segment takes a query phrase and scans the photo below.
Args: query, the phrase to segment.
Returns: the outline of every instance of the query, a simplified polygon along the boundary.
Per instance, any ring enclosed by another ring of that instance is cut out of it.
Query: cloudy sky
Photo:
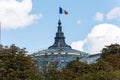
[[[120,45],[120,0],[0,0],[0,18],[2,30],[1,33],[1,43],[4,45],[8,45],[15,44],[21,48],[26,47],[28,52],[31,53],[44,49],[46,49],[51,45],[53,44],[56,31],[57,31],[57,23],[59,18],[61,18],[64,35],[65,35],[67,44],[71,45],[73,47],[72,48],[92,54],[95,54],[100,52],[102,48],[106,45],[110,45],[112,43],[119,43]],[[63,14],[59,16],[59,6],[68,11],[68,15]]]

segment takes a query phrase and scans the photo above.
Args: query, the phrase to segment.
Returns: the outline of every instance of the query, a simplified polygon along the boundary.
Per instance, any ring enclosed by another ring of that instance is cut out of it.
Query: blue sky
[[[44,49],[46,49],[55,42],[54,41],[55,34],[57,30],[57,24],[59,17],[59,6],[68,11],[68,15],[61,14],[60,17],[62,24],[64,35],[65,35],[67,44],[71,45],[74,49],[80,50],[86,52],[91,53],[91,54],[100,52],[103,47],[112,43],[120,43],[120,35],[119,37],[120,31],[120,0],[0,0],[0,17],[1,21],[2,31],[1,37],[2,37],[1,43],[4,45],[8,45],[15,44],[21,48],[26,47],[26,50],[30,53],[31,53]]]

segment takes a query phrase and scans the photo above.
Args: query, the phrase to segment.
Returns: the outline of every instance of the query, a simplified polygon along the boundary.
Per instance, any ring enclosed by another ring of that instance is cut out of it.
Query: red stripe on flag
[[[64,14],[68,14],[69,13],[65,10],[64,9]]]

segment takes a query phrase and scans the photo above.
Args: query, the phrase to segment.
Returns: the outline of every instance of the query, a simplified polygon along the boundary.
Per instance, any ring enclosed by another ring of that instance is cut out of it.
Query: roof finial
[[[59,18],[58,24],[60,27],[61,23],[60,19]]]

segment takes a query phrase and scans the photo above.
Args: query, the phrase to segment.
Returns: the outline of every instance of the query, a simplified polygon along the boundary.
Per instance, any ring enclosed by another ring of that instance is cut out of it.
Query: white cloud
[[[104,46],[105,48],[105,45],[110,45],[112,43],[120,43],[120,28],[118,26],[111,24],[98,24],[100,25],[96,25],[88,35],[86,39],[85,38],[85,43],[86,43],[91,54],[92,53],[94,53],[92,54],[97,53],[101,51]]]
[[[107,16],[107,19],[116,19],[116,18],[120,19],[120,7],[116,7],[114,8],[109,12],[108,13],[106,16]]]
[[[85,39],[83,41],[79,41],[81,42],[85,42],[82,44],[81,45],[78,40],[78,42],[73,42],[75,43],[73,47],[73,44],[72,47],[76,49],[76,45],[77,47],[77,49],[80,50],[81,49],[82,51],[83,46],[86,46],[88,50],[88,52],[92,54],[99,53],[102,49],[103,47],[104,49],[105,45],[110,45],[111,43],[115,44],[113,43],[119,43],[120,45],[120,28],[118,26],[111,24],[104,23],[106,24],[100,24],[95,26]]]
[[[77,24],[81,24],[81,20],[77,20]]]
[[[102,21],[104,18],[104,14],[99,12],[97,12],[95,16],[95,20],[98,21]]]
[[[83,47],[84,43],[83,41],[79,41],[77,42],[72,42],[71,47],[74,49],[78,50],[83,51]]]
[[[3,28],[12,28],[14,29],[27,26],[31,24],[36,20],[42,17],[42,16],[40,13],[39,15],[35,14],[30,14],[30,13],[32,9],[32,1],[30,0],[22,0],[21,2],[16,0],[0,0],[0,18],[2,25]]]

